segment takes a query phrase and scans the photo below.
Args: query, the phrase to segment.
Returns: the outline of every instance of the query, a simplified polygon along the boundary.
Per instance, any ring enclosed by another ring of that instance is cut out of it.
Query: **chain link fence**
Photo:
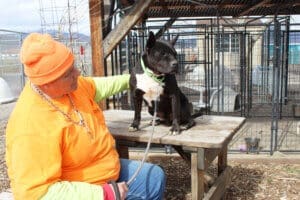
[[[23,40],[29,34],[27,33],[19,32],[7,30],[0,30],[0,76],[2,85],[3,79],[6,83],[4,87],[9,87],[4,89],[11,91],[12,95],[17,98],[21,92],[24,86],[26,81],[26,77],[24,73],[23,66],[20,61],[20,56],[19,54]],[[83,76],[92,76],[91,57],[91,46],[89,41],[89,37],[78,36],[72,43],[68,45],[67,37],[61,41],[70,47],[75,56],[75,65],[81,72]]]
[[[20,93],[24,85],[25,79],[23,72],[23,67],[21,63],[20,64],[19,53],[22,42],[23,39],[26,34],[25,33],[5,30],[0,30],[0,77],[8,84],[9,88],[14,96],[18,96]]]

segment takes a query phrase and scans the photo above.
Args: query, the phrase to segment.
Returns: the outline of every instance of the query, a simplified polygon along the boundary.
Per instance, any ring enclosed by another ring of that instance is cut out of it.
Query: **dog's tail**
[[[193,118],[194,119],[203,115],[204,114],[200,111],[198,111],[194,113],[190,116]]]
[[[202,111],[201,110],[196,112],[194,112],[193,105],[192,103],[189,103],[189,109],[191,114],[192,112],[191,117],[194,119],[203,115]]]

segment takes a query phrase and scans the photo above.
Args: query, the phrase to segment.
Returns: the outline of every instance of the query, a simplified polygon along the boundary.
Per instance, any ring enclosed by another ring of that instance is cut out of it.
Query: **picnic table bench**
[[[170,145],[190,164],[191,176],[191,185],[192,199],[194,200],[205,199],[218,199],[222,198],[228,184],[231,180],[231,168],[227,164],[227,151],[228,145],[234,135],[245,121],[244,117],[219,116],[209,115],[204,115],[195,119],[196,125],[188,130],[183,131],[180,135],[168,135],[170,127],[160,125],[155,127],[152,142],[155,144]],[[151,135],[153,129],[150,123],[153,117],[146,112],[141,113],[142,118],[140,128],[140,130],[133,132],[129,132],[129,126],[133,120],[134,112],[129,110],[105,110],[104,114],[108,128],[115,138],[117,143],[117,147],[120,155],[122,157],[128,158],[128,147],[132,146],[136,146],[141,143],[147,143]],[[208,188],[205,179],[206,170],[216,157],[218,157],[218,174],[212,186]]]

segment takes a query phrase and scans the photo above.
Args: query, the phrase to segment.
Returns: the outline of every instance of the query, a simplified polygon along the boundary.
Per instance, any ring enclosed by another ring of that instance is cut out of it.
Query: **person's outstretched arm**
[[[92,77],[94,81],[96,89],[96,92],[94,100],[97,102],[98,102],[113,95],[125,90],[129,89],[129,81],[130,75],[128,74],[125,74],[121,75],[117,75],[105,77]]]
[[[64,199],[81,200],[86,200],[84,199],[93,200],[114,200],[116,199],[115,192],[111,184],[106,184],[102,187],[100,186],[82,182],[75,182],[61,181],[53,184],[49,187],[47,193],[40,199],[43,200]],[[117,183],[119,188],[118,190],[119,190],[121,200],[124,200],[126,196],[128,190],[125,182],[119,182],[121,183]]]
[[[82,199],[99,200],[104,200],[105,198],[104,191],[102,187],[97,185],[93,185],[88,183],[80,182],[75,182],[61,181],[53,184],[49,187],[47,193],[40,199],[42,200],[63,199],[67,199],[78,200]]]

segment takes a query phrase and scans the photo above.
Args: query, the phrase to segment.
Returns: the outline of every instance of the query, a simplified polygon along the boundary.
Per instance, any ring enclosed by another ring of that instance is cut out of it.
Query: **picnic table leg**
[[[218,175],[219,175],[226,169],[227,165],[227,146],[224,146],[218,155]]]
[[[127,146],[120,144],[117,143],[116,148],[118,152],[120,158],[128,159],[129,157],[129,150],[128,146]]]
[[[191,152],[191,185],[192,199],[195,200],[199,200],[203,198],[204,194],[204,170],[203,166],[201,166],[204,162],[204,158],[205,157],[201,156],[201,148],[199,151],[195,152]]]
[[[214,183],[206,194],[204,200],[217,199],[223,199],[226,195],[225,196],[227,186],[228,186],[231,180],[231,167],[227,166],[227,146],[224,146],[221,150],[218,155],[218,176]]]

